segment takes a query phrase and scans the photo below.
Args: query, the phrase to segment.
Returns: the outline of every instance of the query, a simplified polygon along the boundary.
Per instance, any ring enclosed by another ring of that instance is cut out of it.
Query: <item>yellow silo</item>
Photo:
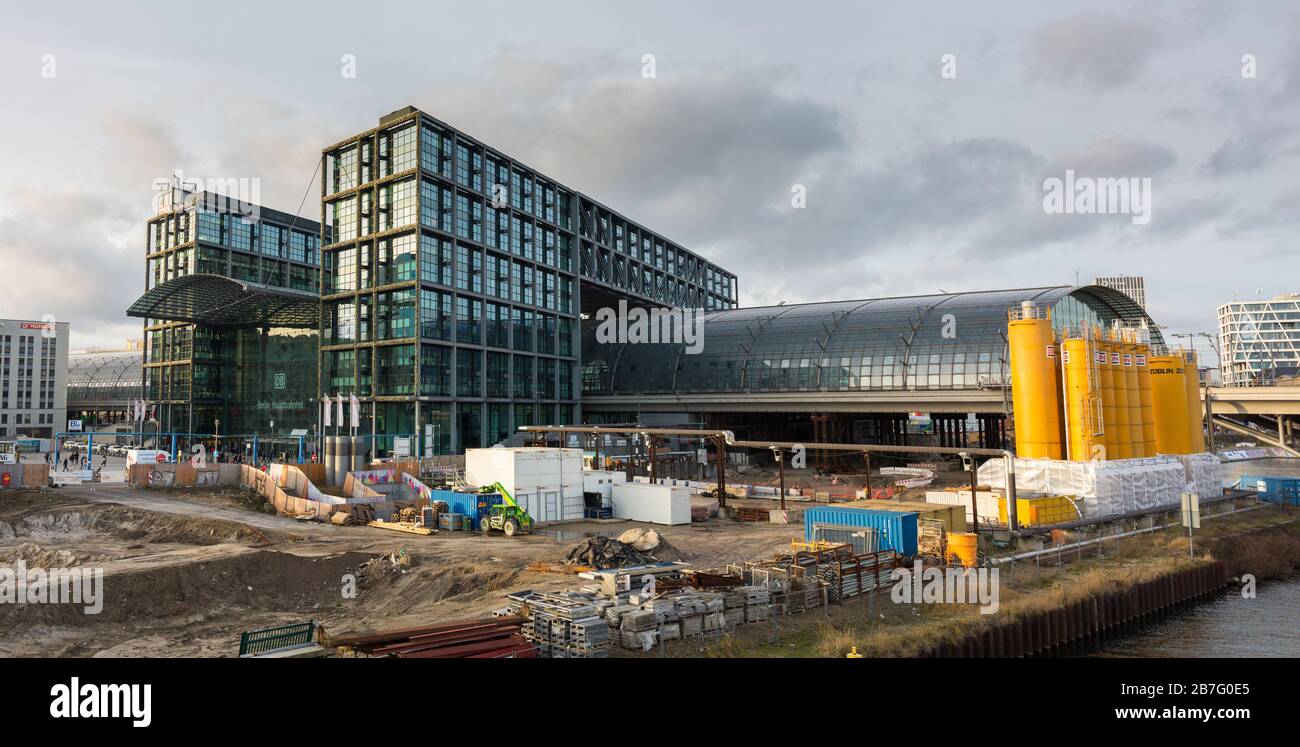
[[[1123,344],[1113,330],[1108,336],[1105,348],[1112,373],[1112,384],[1111,391],[1114,408],[1114,442],[1111,448],[1111,459],[1127,459],[1133,457],[1132,433],[1130,417],[1127,376],[1123,364]]]
[[[1138,381],[1142,415],[1143,448],[1147,456],[1155,456],[1157,452],[1155,438],[1155,422],[1149,362],[1151,355],[1150,345],[1145,340],[1139,343],[1135,364],[1138,374]]]
[[[1062,342],[1063,393],[1067,418],[1068,448],[1068,459],[1082,461],[1105,457],[1105,450],[1096,448],[1104,445],[1103,412],[1100,384],[1099,366],[1095,357],[1095,345],[1089,332],[1085,330],[1082,336],[1067,337]]]
[[[1017,455],[1026,458],[1061,459],[1061,401],[1057,387],[1056,355],[1054,335],[1048,311],[1027,300],[1018,308],[1011,310],[1008,331],[1012,384],[1012,398]]]
[[[1123,330],[1122,359],[1126,382],[1126,389],[1128,400],[1128,411],[1130,430],[1130,457],[1137,458],[1149,456],[1145,446],[1142,407],[1138,374],[1136,365],[1137,353],[1135,330]]]
[[[1115,384],[1115,368],[1111,364],[1109,343],[1104,332],[1099,332],[1094,337],[1095,358],[1099,376],[1099,393],[1102,399],[1102,416],[1103,437],[1102,442],[1106,450],[1105,459],[1120,459],[1118,418],[1114,388]]]
[[[1183,354],[1184,360],[1184,376],[1188,415],[1189,453],[1201,453],[1206,451],[1206,446],[1204,430],[1204,413],[1201,399],[1200,384],[1197,354],[1192,350],[1184,350]]]
[[[1188,409],[1183,358],[1181,354],[1151,356],[1149,364],[1155,430],[1156,452],[1160,454],[1190,454],[1189,440]]]

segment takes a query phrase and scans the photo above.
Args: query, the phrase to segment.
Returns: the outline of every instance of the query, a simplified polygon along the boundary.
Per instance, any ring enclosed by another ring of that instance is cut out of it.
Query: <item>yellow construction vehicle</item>
[[[488,493],[499,493],[502,497],[502,502],[489,507],[488,512],[480,518],[479,530],[484,536],[494,530],[505,532],[506,536],[511,537],[521,532],[530,532],[533,525],[533,521],[526,511],[519,506],[506,488],[498,482],[484,488],[479,492]]]

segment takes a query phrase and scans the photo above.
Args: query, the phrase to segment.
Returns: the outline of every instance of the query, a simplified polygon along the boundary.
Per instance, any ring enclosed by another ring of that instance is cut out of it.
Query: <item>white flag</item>
[[[340,426],[344,425],[344,414],[343,407],[344,399],[341,393],[336,396],[337,412],[337,419]]]
[[[328,427],[332,425],[331,418],[331,408],[332,402],[330,396],[327,394],[323,396],[323,427]]]
[[[360,424],[360,403],[354,392],[349,397],[350,411],[350,427],[355,428],[359,428]]]

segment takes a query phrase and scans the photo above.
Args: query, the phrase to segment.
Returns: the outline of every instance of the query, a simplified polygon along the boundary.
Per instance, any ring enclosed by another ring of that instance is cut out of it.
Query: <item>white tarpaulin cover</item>
[[[1207,453],[1183,455],[1175,457],[1183,464],[1185,471],[1185,479],[1188,485],[1188,492],[1193,492],[1202,499],[1221,495],[1223,487],[1223,475],[1222,464],[1217,456]]]
[[[1015,459],[1017,492],[1073,496],[1080,501],[1085,518],[1096,518],[1132,511],[1179,504],[1179,494],[1189,490],[1203,496],[1221,495],[1218,460],[1210,454],[1183,457],[1163,456],[1134,459],[1102,461],[1075,461],[1040,459]],[[1005,485],[1005,459],[990,459],[978,468],[980,484],[999,486]]]

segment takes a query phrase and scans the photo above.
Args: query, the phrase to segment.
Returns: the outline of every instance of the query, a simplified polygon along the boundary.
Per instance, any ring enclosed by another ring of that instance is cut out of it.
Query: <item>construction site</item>
[[[1006,309],[1014,408],[1014,449],[944,445],[938,436],[914,436],[908,444],[746,440],[725,429],[649,427],[641,424],[525,426],[526,445],[473,449],[452,457],[366,461],[354,437],[326,437],[320,464],[135,463],[117,484],[95,480],[52,486],[26,464],[23,489],[0,493],[0,561],[8,568],[101,568],[104,604],[96,614],[65,604],[0,604],[0,655],[480,658],[571,658],[705,656],[1019,656],[1078,651],[1173,609],[1215,596],[1243,572],[1264,578],[1288,575],[1300,557],[1295,498],[1227,485],[1218,458],[1206,450],[1193,361],[1181,350],[1155,350],[1144,328],[1053,325],[1050,310],[1028,302]],[[996,611],[900,596],[902,571],[999,570]]]

